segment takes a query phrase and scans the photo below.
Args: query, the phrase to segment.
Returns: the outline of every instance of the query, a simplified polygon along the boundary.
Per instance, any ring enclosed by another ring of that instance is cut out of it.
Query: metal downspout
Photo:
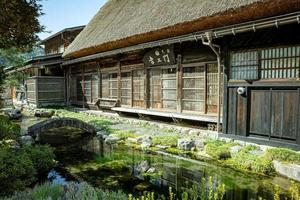
[[[217,57],[218,73],[218,79],[217,96],[218,100],[217,105],[217,132],[219,136],[220,129],[220,125],[221,111],[220,107],[221,103],[220,94],[221,80],[220,82],[221,76],[221,57],[220,55],[221,51],[221,47],[218,45],[212,43],[212,32],[206,32],[205,34],[206,38],[203,37],[202,38],[202,44],[210,47],[214,53],[215,53]],[[205,40],[206,39],[206,42]]]

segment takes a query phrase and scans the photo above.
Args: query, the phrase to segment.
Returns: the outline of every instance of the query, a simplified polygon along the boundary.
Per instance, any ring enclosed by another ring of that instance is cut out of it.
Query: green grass
[[[231,142],[227,143],[223,141],[217,140],[208,140],[205,146],[206,153],[216,159],[227,159],[231,157],[230,152],[230,147],[238,145],[238,144]]]
[[[179,137],[178,135],[156,135],[152,137],[153,146],[154,145],[162,145],[166,146],[175,147],[177,146],[177,141]]]
[[[272,160],[271,160],[265,156],[260,156],[249,153],[251,150],[255,150],[258,148],[257,147],[250,145],[246,146],[237,153],[231,158],[225,161],[225,163],[233,167],[242,171],[249,171],[260,174],[264,174],[268,175],[274,172],[273,163],[272,165]]]
[[[110,129],[110,131],[108,132],[110,132],[114,135],[122,139],[132,138],[136,138],[138,137],[133,131],[129,130],[118,130]]]
[[[300,155],[299,153],[289,149],[281,148],[270,148],[272,149],[268,149],[266,153],[266,157],[271,160],[275,160],[292,163],[299,164],[300,164]]]

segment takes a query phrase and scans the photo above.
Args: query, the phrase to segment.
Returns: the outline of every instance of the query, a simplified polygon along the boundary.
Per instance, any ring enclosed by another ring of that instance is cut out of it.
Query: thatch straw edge
[[[104,43],[99,45],[81,49],[77,51],[64,55],[64,58],[75,58],[89,55],[106,51],[120,48],[125,47],[156,40],[177,36],[194,32],[201,31],[218,27],[226,26],[240,23],[259,19],[278,15],[296,11],[300,10],[300,0],[268,0],[264,2],[257,2],[247,6],[241,7],[238,9],[232,9],[225,12],[219,13],[215,15],[207,17],[203,17],[199,19],[192,21],[178,24],[157,30],[128,37],[115,41]]]

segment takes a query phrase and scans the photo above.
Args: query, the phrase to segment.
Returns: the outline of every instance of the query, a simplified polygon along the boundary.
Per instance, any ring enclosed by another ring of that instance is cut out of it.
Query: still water
[[[167,195],[170,186],[179,197],[184,192],[188,193],[190,197],[192,196],[196,199],[205,199],[211,193],[217,193],[223,187],[225,190],[224,199],[232,200],[245,199],[274,199],[273,194],[275,184],[280,186],[282,192],[281,197],[283,198],[287,197],[287,190],[290,183],[288,179],[281,177],[268,177],[238,172],[232,169],[215,165],[217,163],[196,161],[159,152],[155,153],[144,152],[122,145],[110,145],[106,144],[99,138],[90,136],[68,145],[56,146],[56,154],[60,167],[51,171],[48,176],[51,180],[65,185],[70,180],[86,181],[95,186],[106,189],[119,190],[137,195],[142,193],[143,190],[152,191],[156,191],[154,193]]]

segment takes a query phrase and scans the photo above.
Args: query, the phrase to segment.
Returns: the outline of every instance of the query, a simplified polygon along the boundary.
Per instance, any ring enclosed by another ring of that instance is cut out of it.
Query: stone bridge
[[[96,129],[94,126],[87,123],[83,121],[73,118],[54,118],[56,119],[51,119],[44,121],[40,122],[29,127],[28,128],[28,134],[34,138],[36,138],[42,133],[50,129],[54,128],[58,128],[67,126],[71,127],[78,128],[88,133],[95,134],[96,134]]]

